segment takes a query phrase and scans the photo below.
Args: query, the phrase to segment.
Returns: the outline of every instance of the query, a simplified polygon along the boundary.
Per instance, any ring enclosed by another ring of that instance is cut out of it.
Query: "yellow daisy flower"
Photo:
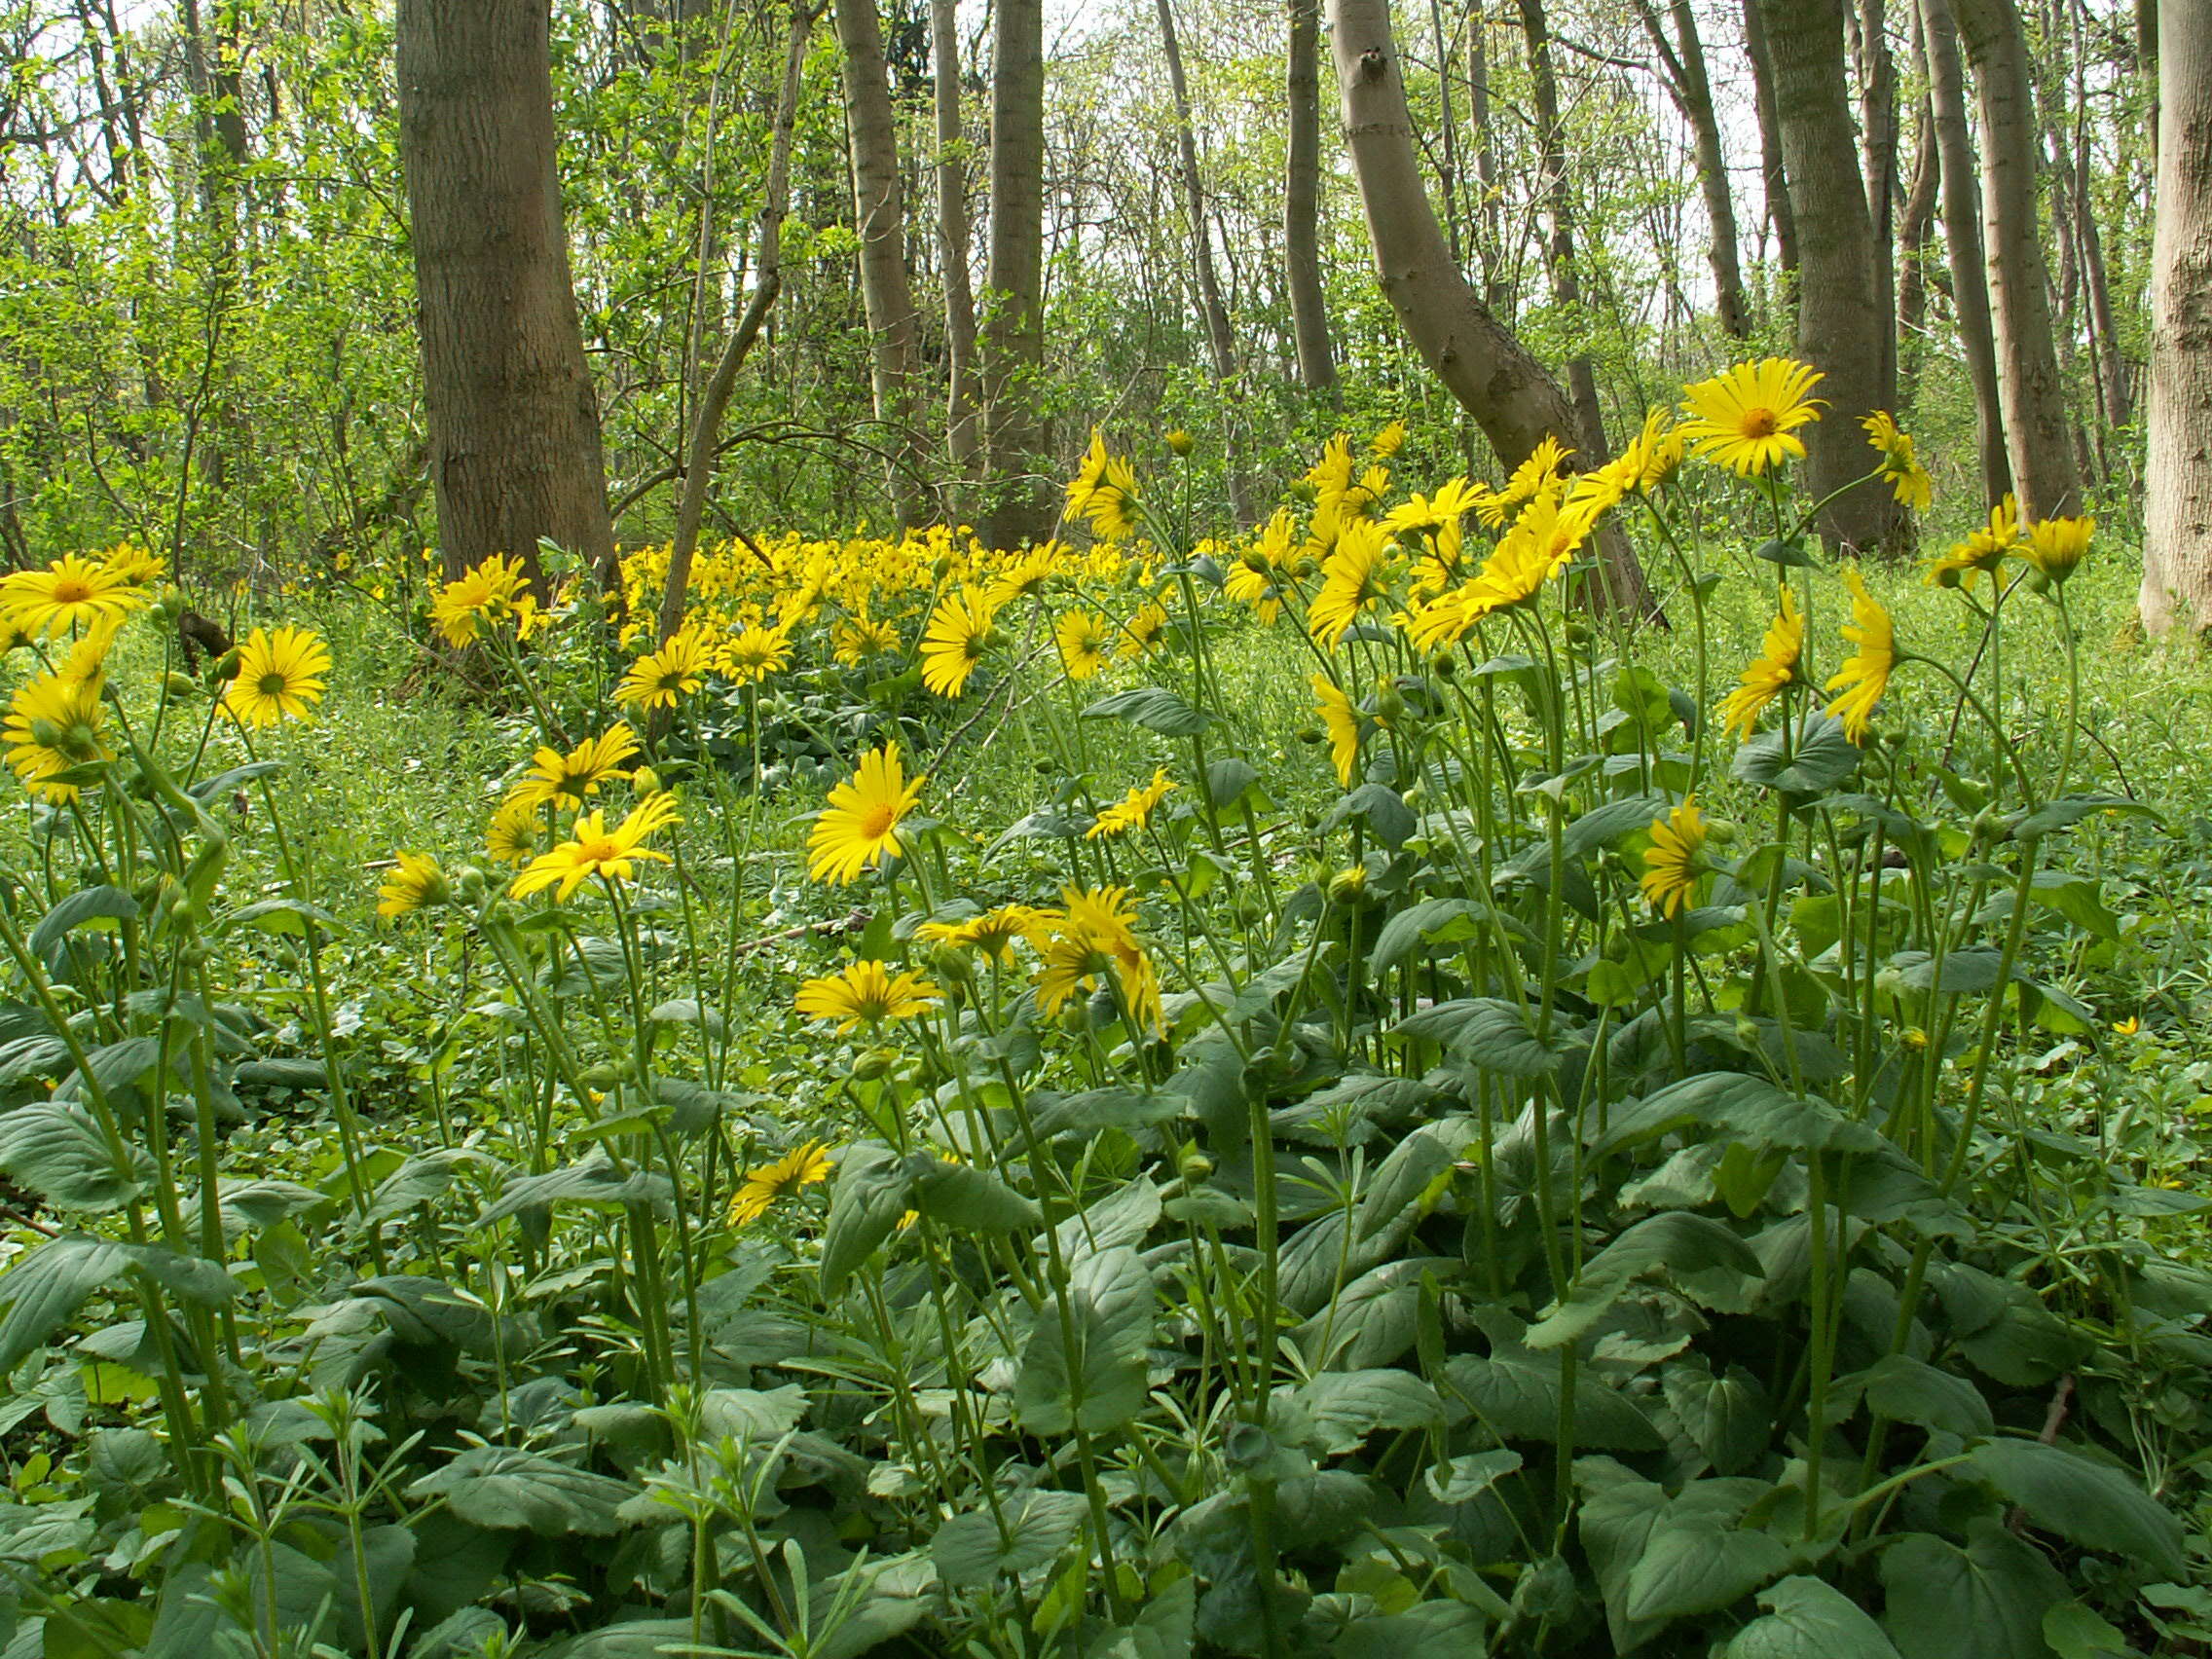
[[[1954,546],[1950,552],[1931,565],[1924,577],[1928,584],[1971,589],[1978,573],[1998,571],[2004,561],[2026,545],[2017,516],[2015,498],[2009,494],[1991,511],[1987,525]]]
[[[151,602],[149,592],[104,563],[71,553],[41,569],[18,571],[0,579],[0,612],[29,635],[46,638],[104,623],[117,623]]]
[[[1932,502],[1932,478],[1916,460],[1913,440],[1898,428],[1890,413],[1879,411],[1864,418],[1861,424],[1868,435],[1870,444],[1882,455],[1881,476],[1892,485],[1897,502],[1916,511],[1926,511]]]
[[[951,699],[960,695],[978,665],[990,639],[995,609],[983,594],[973,589],[943,597],[933,611],[922,638],[920,651],[924,686],[933,693]]]
[[[656,649],[634,662],[612,694],[617,705],[634,712],[676,707],[680,698],[698,692],[714,666],[714,654],[700,630],[688,626],[675,633]]]
[[[1086,520],[1097,536],[1113,541],[1135,534],[1139,511],[1134,473],[1126,460],[1108,454],[1101,432],[1095,428],[1076,479],[1068,485],[1065,518]]]
[[[626,776],[619,763],[640,752],[636,734],[626,722],[619,722],[603,735],[584,741],[564,755],[546,746],[535,751],[533,767],[514,791],[511,797],[535,806],[550,802],[564,809],[575,810],[608,779]]]
[[[721,651],[722,664],[731,681],[739,685],[758,683],[789,666],[791,659],[791,646],[788,635],[782,627],[770,629],[750,625],[728,642]]]
[[[1680,431],[1697,455],[1745,476],[1762,475],[1789,457],[1803,458],[1805,445],[1795,434],[1797,428],[1820,419],[1821,401],[1810,394],[1824,376],[1804,363],[1772,356],[1757,364],[1738,364],[1722,374],[1685,387],[1687,419]]]
[[[611,883],[631,880],[637,860],[671,862],[670,855],[642,845],[647,837],[679,821],[674,796],[660,793],[634,808],[616,829],[607,830],[599,810],[581,815],[571,830],[571,838],[535,859],[515,880],[513,894],[523,898],[558,884],[557,900],[565,903],[581,883],[595,874]]]
[[[1805,636],[1804,620],[1796,607],[1792,590],[1786,585],[1781,589],[1779,611],[1766,629],[1760,655],[1743,671],[1739,687],[1728,695],[1722,706],[1723,731],[1736,733],[1745,740],[1751,736],[1761,714],[1796,678]]]
[[[1361,719],[1348,696],[1323,675],[1317,673],[1309,680],[1317,700],[1317,709],[1327,734],[1331,757],[1342,786],[1349,788],[1360,746]]]
[[[453,895],[450,883],[440,865],[426,853],[399,852],[396,866],[384,877],[379,889],[378,915],[389,920],[449,903]]]
[[[526,865],[544,849],[550,833],[540,805],[532,800],[510,797],[496,810],[487,831],[487,851],[496,862],[516,866]]]
[[[743,1227],[759,1219],[781,1198],[811,1185],[828,1181],[832,1169],[831,1155],[821,1141],[808,1141],[769,1163],[747,1170],[729,1207],[726,1218],[730,1227]]]
[[[65,804],[80,798],[80,785],[53,780],[76,767],[114,759],[114,753],[104,742],[105,706],[102,697],[102,677],[96,669],[86,675],[73,676],[65,670],[33,680],[15,691],[0,737],[7,747],[7,761],[31,793],[52,804]]]
[[[1687,800],[1650,825],[1651,847],[1642,854],[1646,868],[1639,883],[1644,898],[1669,918],[1678,915],[1684,907],[1702,870],[1701,854],[1708,833],[1699,808]]]
[[[2026,561],[2046,582],[2062,583],[2074,573],[2088,551],[2096,527],[2095,518],[2061,518],[2031,523],[2027,528],[2027,543],[2014,549],[2018,557]]]
[[[240,649],[238,674],[226,685],[222,705],[242,723],[258,729],[269,727],[286,719],[304,719],[312,706],[321,700],[333,661],[325,642],[313,630],[287,625],[271,632],[256,627]]]
[[[925,779],[905,780],[898,744],[894,742],[861,756],[853,778],[834,787],[811,830],[808,845],[808,879],[849,885],[865,869],[903,851],[897,832],[900,822],[917,803]]]
[[[1070,681],[1086,681],[1096,677],[1108,662],[1112,635],[1102,620],[1094,613],[1085,610],[1070,610],[1059,617],[1054,630],[1055,643],[1065,672]]]
[[[1038,941],[1044,935],[1045,913],[1029,905],[1006,904],[958,922],[925,922],[916,927],[915,936],[924,941],[958,948],[974,948],[998,961],[1009,961],[1016,940]]]
[[[1137,609],[1121,627],[1122,638],[1117,648],[1118,654],[1124,659],[1132,659],[1160,648],[1169,622],[1169,615],[1164,607],[1157,602],[1148,602]]]
[[[940,988],[908,970],[893,975],[881,961],[869,959],[850,963],[839,974],[807,979],[793,1001],[795,1012],[810,1018],[834,1022],[839,1034],[848,1034],[864,1024],[872,1030],[893,1021],[914,1017],[943,997]]]
[[[1855,743],[1862,743],[1873,710],[1883,696],[1898,660],[1892,616],[1870,596],[1857,569],[1846,566],[1844,575],[1854,594],[1853,620],[1841,633],[1858,647],[1825,685],[1826,690],[1844,692],[1827,703],[1827,713],[1843,722],[1847,736]]]
[[[1163,769],[1156,768],[1155,776],[1149,785],[1131,788],[1123,799],[1101,812],[1086,833],[1086,839],[1120,836],[1131,830],[1145,827],[1167,793],[1177,787]]]
[[[431,621],[448,645],[460,648],[476,641],[488,625],[513,617],[519,634],[527,634],[537,606],[530,592],[526,569],[520,559],[495,554],[441,587],[432,607]]]

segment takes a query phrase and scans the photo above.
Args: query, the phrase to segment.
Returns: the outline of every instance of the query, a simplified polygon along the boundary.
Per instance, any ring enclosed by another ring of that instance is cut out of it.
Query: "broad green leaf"
[[[1967,1378],[1943,1371],[1903,1353],[1886,1356],[1864,1373],[1866,1405],[1884,1418],[1970,1439],[1991,1435],[1995,1427],[1990,1409],[1978,1388]]]
[[[50,965],[67,935],[80,926],[97,920],[118,922],[136,919],[141,908],[131,895],[112,885],[85,887],[64,897],[49,910],[30,933],[27,942],[31,954]]]
[[[1753,1375],[1735,1365],[1717,1377],[1696,1364],[1670,1365],[1662,1375],[1663,1392],[1679,1424],[1702,1455],[1723,1475],[1733,1474],[1753,1462],[1767,1447],[1773,1434],[1772,1405],[1764,1385]]]
[[[952,1589],[980,1587],[1003,1574],[1017,1576],[1048,1565],[1076,1538],[1088,1515],[1088,1500],[1082,1493],[1033,1490],[1004,1503],[1007,1535],[1002,1539],[999,1524],[987,1509],[962,1514],[941,1525],[930,1541],[930,1554],[943,1582]]]
[[[624,1483],[561,1462],[549,1456],[510,1447],[488,1445],[469,1448],[443,1467],[417,1480],[408,1490],[413,1497],[443,1497],[453,1513],[462,1520],[486,1529],[529,1530],[545,1537],[575,1533],[607,1537],[621,1529],[616,1512],[634,1490]]]
[[[625,1174],[608,1160],[601,1157],[533,1176],[519,1176],[508,1180],[499,1197],[482,1210],[471,1225],[479,1230],[524,1212],[567,1201],[602,1204],[665,1201],[671,1193],[666,1176],[635,1167]]]
[[[1404,1214],[1454,1161],[1479,1129],[1479,1120],[1456,1118],[1424,1125],[1405,1137],[1378,1166],[1361,1196],[1354,1217],[1354,1238],[1362,1242],[1384,1231]]]
[[[1679,1524],[1671,1515],[1661,1519],[1628,1573],[1625,1613],[1632,1622],[1662,1621],[1727,1607],[1785,1570],[1789,1561],[1789,1551],[1771,1533],[1709,1522]]]
[[[2065,797],[2046,803],[2021,818],[2010,827],[2013,839],[2030,841],[2058,830],[2069,828],[2100,812],[2121,812],[2156,818],[2157,812],[2145,803],[2121,795],[2094,794]]]
[[[823,1296],[835,1298],[853,1272],[887,1238],[911,1204],[911,1179],[903,1160],[892,1148],[876,1142],[861,1142],[846,1149],[839,1158],[819,1271]]]
[[[970,1164],[946,1162],[923,1154],[915,1154],[906,1161],[915,1210],[963,1234],[987,1234],[1025,1231],[1040,1223],[1042,1214],[1035,1202],[990,1172]]]
[[[1738,747],[1732,765],[1733,776],[1745,782],[1774,788],[1794,795],[1813,795],[1831,789],[1857,771],[1863,753],[1847,737],[1842,722],[1817,710],[1802,717],[1794,731],[1779,729],[1757,735]]]
[[[1379,978],[1428,945],[1456,941],[1474,936],[1484,910],[1472,900],[1454,898],[1433,898],[1415,903],[1390,916],[1367,955],[1369,973]]]
[[[1696,1124],[1726,1130],[1760,1150],[1877,1152],[1886,1144],[1875,1130],[1845,1117],[1820,1096],[1791,1094],[1765,1079],[1745,1073],[1710,1072],[1684,1079],[1616,1110],[1599,1150],[1608,1152]]]
[[[1524,1466],[1521,1453],[1505,1448],[1453,1457],[1448,1463],[1432,1466],[1427,1473],[1428,1490],[1440,1504],[1458,1504],[1472,1500]]]
[[[1491,1330],[1492,1351],[1487,1357],[1461,1355],[1449,1362],[1446,1375],[1455,1393],[1502,1439],[1558,1443],[1563,1390],[1560,1356],[1556,1351],[1535,1352],[1507,1331],[1502,1319]],[[1578,1370],[1574,1383],[1574,1445],[1602,1450],[1657,1451],[1663,1441],[1647,1418],[1629,1398],[1617,1392],[1585,1369]]]
[[[1096,1433],[1121,1426],[1140,1411],[1147,1394],[1147,1351],[1152,1336],[1155,1297],[1152,1278],[1135,1251],[1121,1245],[1088,1256],[1071,1268],[1063,1310],[1058,1299],[1047,1299],[1024,1347],[1014,1394],[1015,1413],[1029,1433],[1047,1436],[1066,1434],[1074,1427]]]
[[[1396,1369],[1323,1372],[1300,1387],[1277,1389],[1278,1394],[1292,1398],[1310,1418],[1317,1432],[1317,1449],[1326,1456],[1353,1452],[1367,1436],[1381,1429],[1398,1430],[1444,1426],[1444,1404],[1434,1388],[1410,1372]]]
[[[2004,1496],[2020,1506],[2039,1526],[2083,1546],[2148,1563],[2165,1576],[2179,1579],[2187,1570],[2180,1521],[2149,1495],[2129,1474],[2061,1447],[2028,1439],[2003,1438],[1980,1445],[1971,1455],[1972,1468]]]
[[[1613,1306],[1631,1282],[1661,1272],[1687,1273],[1716,1268],[1729,1269],[1748,1277],[1764,1277],[1762,1263],[1750,1245],[1722,1223],[1686,1211],[1663,1211],[1631,1226],[1586,1262],[1568,1297],[1530,1329],[1524,1340],[1531,1349],[1555,1348],[1578,1340]]]
[[[1988,1518],[1973,1524],[1966,1549],[1927,1533],[1907,1534],[1882,1553],[1881,1575],[1885,1592],[1884,1627],[1904,1659],[2050,1659],[2041,1632],[2046,1610],[2069,1598],[2067,1583],[2039,1552]]]
[[[0,1318],[0,1377],[5,1377],[50,1338],[91,1294],[120,1276],[131,1263],[127,1246],[82,1234],[64,1234],[25,1253],[0,1279],[0,1303],[6,1303],[6,1315]]]
[[[2043,1621],[2043,1636],[2059,1659],[2134,1659],[2136,1654],[2123,1633],[2079,1600],[2058,1604],[2046,1611]]]
[[[1784,1579],[1759,1594],[1758,1601],[1769,1612],[1741,1629],[1725,1650],[1725,1659],[1899,1659],[1898,1651],[1873,1619],[1856,1604],[1818,1578],[1800,1575]]]
[[[17,1183],[41,1195],[57,1208],[94,1212],[116,1211],[146,1189],[153,1177],[152,1161],[134,1147],[124,1148],[127,1163],[119,1168],[114,1152],[89,1110],[77,1101],[52,1098],[22,1106],[0,1117],[0,1167]]]
[[[1391,1029],[1394,1036],[1437,1042],[1458,1060],[1503,1077],[1530,1079],[1547,1076],[1557,1067],[1562,1048],[1557,1039],[1539,1040],[1523,1011],[1512,1003],[1493,998],[1470,998],[1443,1003],[1409,1015]]]
[[[1192,705],[1177,694],[1162,687],[1139,686],[1102,698],[1082,711],[1085,719],[1119,719],[1166,736],[1178,738],[1196,736],[1213,722],[1212,715]]]

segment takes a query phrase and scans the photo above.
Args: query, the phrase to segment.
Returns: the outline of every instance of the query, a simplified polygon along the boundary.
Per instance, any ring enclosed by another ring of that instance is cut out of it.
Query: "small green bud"
[[[1186,1183],[1196,1184],[1205,1181],[1213,1173],[1215,1166],[1212,1160],[1201,1151],[1194,1147],[1183,1154],[1178,1163],[1178,1173]]]
[[[857,1082],[874,1082],[888,1075],[901,1057],[897,1051],[879,1047],[865,1051],[856,1057],[851,1067],[850,1075]]]
[[[200,687],[190,677],[180,672],[171,671],[165,676],[163,685],[165,694],[170,701],[186,701],[198,694]]]

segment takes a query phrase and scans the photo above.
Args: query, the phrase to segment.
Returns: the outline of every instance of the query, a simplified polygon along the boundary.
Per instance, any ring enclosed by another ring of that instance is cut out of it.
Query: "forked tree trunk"
[[[967,156],[962,132],[961,79],[957,19],[958,0],[931,0],[934,98],[937,149],[936,175],[948,363],[947,444],[955,470],[964,478],[972,476],[980,447],[977,415],[976,318],[970,270],[972,243],[967,199]]]
[[[913,407],[916,379],[915,313],[905,251],[905,225],[896,122],[891,102],[876,0],[834,0],[834,22],[840,44],[862,289],[869,329],[872,401],[876,420],[890,429],[887,483],[903,523],[915,524],[926,512],[925,467]]]
[[[399,0],[395,21],[400,150],[406,175],[428,427],[444,567],[450,576],[495,553],[519,557],[543,595],[537,542],[542,536],[605,568],[613,557],[598,409],[582,348],[557,181],[547,0]]]
[[[1807,431],[1806,478],[1815,498],[1837,497],[1822,514],[1821,533],[1830,543],[1859,553],[1900,552],[1909,527],[1887,489],[1869,483],[1849,488],[1871,470],[1862,420],[1881,406],[1882,338],[1893,322],[1877,306],[1874,271],[1877,252],[1860,171],[1844,64],[1843,0],[1760,0],[1772,64],[1788,193],[1795,208],[1800,264],[1796,340],[1798,355],[1823,372],[1824,419]]]
[[[1772,59],[1761,10],[1762,0],[1743,0],[1746,56],[1752,80],[1755,117],[1760,140],[1762,179],[1766,211],[1774,229],[1778,260],[1787,277],[1793,283],[1801,264],[1794,208],[1787,186],[1787,175]]]
[[[1515,337],[1494,320],[1452,259],[1419,167],[1398,55],[1390,30],[1387,0],[1331,0],[1332,42],[1343,118],[1382,289],[1417,350],[1481,428],[1503,467],[1517,467],[1547,436],[1570,437],[1577,429],[1575,412],[1560,387]],[[1625,536],[1612,533],[1602,537],[1603,604],[1641,616],[1655,613],[1642,572]]]
[[[1975,77],[1980,125],[1986,271],[1998,350],[1999,380],[2013,484],[2023,511],[2038,519],[2078,512],[2082,498],[2047,296],[2048,276],[2041,240],[2035,158],[2038,144],[2024,35],[2012,0],[1954,0],[1961,43]]]
[[[1567,314],[1578,337],[1587,331],[1587,320],[1580,316],[1582,298],[1576,262],[1573,218],[1564,132],[1543,0],[1518,0],[1529,54],[1542,174],[1541,185],[1548,222],[1545,259],[1555,301]],[[1599,464],[1611,456],[1592,363],[1587,351],[1577,351],[1568,358],[1567,377],[1580,437],[1576,446],[1586,464]]]
[[[1659,58],[1669,92],[1691,131],[1699,182],[1710,227],[1710,262],[1714,276],[1717,316],[1724,330],[1734,338],[1747,338],[1751,331],[1750,310],[1743,283],[1734,200],[1703,46],[1691,0],[1670,0],[1674,33],[1671,39],[1650,0],[1637,0],[1637,12]]]
[[[1289,35],[1286,84],[1288,128],[1285,183],[1285,252],[1289,296],[1301,384],[1309,391],[1336,394],[1337,377],[1318,250],[1318,221],[1320,129],[1318,75],[1319,0],[1289,0]]]
[[[2212,629],[2212,11],[2199,0],[2162,0],[2157,16],[2160,104],[2148,413],[2149,438],[2144,576],[2139,603],[2144,625],[2154,636],[2184,627],[2200,635]]]
[[[1974,396],[1978,454],[1987,505],[1993,506],[2014,488],[2006,437],[1982,245],[1980,187],[1966,104],[1965,80],[1951,0],[1920,0],[1931,109],[1939,158],[1941,213],[1961,351]]]
[[[808,39],[814,15],[806,0],[793,2],[764,189],[753,293],[703,391],[688,439],[682,491],[658,621],[658,637],[664,642],[681,628],[723,417],[738,374],[759,335],[781,289],[780,239],[790,197],[790,161]]]
[[[1044,67],[1042,0],[998,0],[994,47],[990,165],[990,222],[984,348],[987,467],[992,498],[985,526],[988,540],[1008,549],[1046,537],[1053,525],[1052,508],[1038,472],[1044,440],[1037,384],[1043,364],[1043,229]]]

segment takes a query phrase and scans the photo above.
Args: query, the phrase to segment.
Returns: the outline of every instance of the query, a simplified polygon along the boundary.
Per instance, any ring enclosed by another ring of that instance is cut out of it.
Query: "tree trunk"
[[[1723,329],[1733,338],[1747,338],[1751,331],[1751,317],[1742,276],[1733,196],[1704,52],[1691,0],[1670,0],[1675,36],[1671,40],[1650,0],[1637,0],[1637,12],[1659,56],[1669,92],[1691,131],[1699,180],[1712,237],[1709,257],[1714,282],[1716,311]]]
[[[1044,440],[1038,401],[1043,360],[1043,230],[1044,70],[1042,0],[998,0],[994,47],[990,167],[991,181],[985,371],[987,470],[993,495],[984,530],[992,544],[1006,549],[1046,538],[1053,524],[1052,505],[1037,470]]]
[[[793,0],[759,218],[760,231],[753,294],[701,396],[688,440],[682,490],[658,620],[658,637],[664,642],[681,628],[721,425],[738,373],[756,341],[781,288],[780,237],[789,206],[791,154],[812,14],[805,0]]]
[[[1961,350],[1975,400],[1978,454],[1988,506],[1993,506],[2014,488],[2007,442],[1984,265],[1978,174],[1966,109],[1965,83],[1951,0],[1920,0],[1932,116],[1939,158],[1941,211]]]
[[[1746,55],[1753,85],[1755,117],[1760,138],[1763,189],[1766,211],[1774,229],[1779,262],[1787,277],[1793,283],[1799,269],[1799,241],[1793,205],[1788,192],[1773,66],[1761,8],[1762,0],[1743,0]]]
[[[2212,13],[2198,0],[2162,0],[2157,17],[2160,103],[2148,410],[2149,438],[2144,576],[2139,603],[2144,625],[2155,636],[2182,627],[2201,635],[2212,628]]]
[[[940,256],[943,273],[948,365],[947,442],[954,468],[964,478],[972,476],[978,454],[976,320],[970,270],[971,237],[967,199],[967,156],[962,134],[961,85],[957,19],[958,0],[931,0],[931,15],[937,152],[936,170]]]
[[[1862,421],[1881,406],[1882,337],[1893,323],[1875,303],[1877,251],[1863,189],[1842,187],[1861,178],[1845,72],[1842,0],[1760,0],[1771,59],[1788,191],[1795,210],[1800,263],[1796,339],[1798,355],[1823,372],[1824,419],[1807,433],[1806,479],[1816,498],[1839,495],[1822,514],[1821,533],[1833,545],[1859,553],[1901,552],[1908,527],[1890,491],[1876,484],[1848,488],[1871,469]]]
[[[543,596],[537,542],[543,536],[598,565],[612,558],[598,408],[582,347],[557,181],[547,0],[398,0],[395,22],[400,151],[406,177],[427,415],[444,568],[450,576],[497,552],[520,558]]]
[[[896,123],[890,97],[876,0],[834,0],[834,23],[840,44],[862,289],[869,329],[872,401],[876,420],[890,429],[888,484],[903,524],[917,523],[927,512],[926,467],[912,407],[915,385],[915,314],[905,252],[905,226]]]
[[[2077,512],[2082,504],[2080,479],[2068,434],[2067,413],[2047,295],[2048,277],[2041,241],[2035,159],[2038,148],[2024,35],[2012,0],[1954,0],[1960,42],[1975,79],[1980,127],[1986,272],[1998,350],[1999,384],[2014,489],[2026,515],[2041,519]]]
[[[1548,228],[1546,261],[1555,302],[1568,314],[1569,326],[1579,338],[1588,330],[1576,266],[1572,208],[1567,166],[1566,148],[1543,0],[1518,0],[1530,59]],[[1587,464],[1601,463],[1611,456],[1593,367],[1587,352],[1577,351],[1567,359],[1568,383],[1577,415],[1578,448]]]
[[[1511,318],[1514,294],[1503,269],[1503,223],[1496,137],[1491,114],[1488,41],[1489,19],[1482,0],[1468,0],[1466,18],[1470,122],[1474,142],[1473,166],[1480,199],[1475,223],[1484,276],[1484,304],[1496,315]]]
[[[1236,371],[1234,342],[1228,313],[1223,303],[1214,263],[1202,177],[1198,167],[1189,95],[1171,0],[1157,0],[1157,9],[1176,120],[1177,152],[1191,238],[1191,248],[1211,362],[1216,382],[1232,381]]]
[[[1431,369],[1480,426],[1503,467],[1516,467],[1548,436],[1567,437],[1576,431],[1576,414],[1560,387],[1513,335],[1496,323],[1452,260],[1419,167],[1397,53],[1391,36],[1387,0],[1331,0],[1332,41],[1343,117],[1382,285],[1401,324]],[[1625,536],[1613,533],[1601,537],[1604,604],[1639,614],[1654,613],[1644,576]]]
[[[1875,398],[1877,407],[1894,412],[1898,401],[1898,313],[1895,254],[1898,151],[1897,80],[1894,58],[1887,42],[1885,0],[1859,0],[1862,162],[1864,188],[1872,230],[1874,254],[1875,307],[1881,320],[1880,339],[1881,356]]]
[[[1935,137],[1933,111],[1924,95],[1916,115],[1914,168],[1899,229],[1898,240],[1901,264],[1898,300],[1899,355],[1898,399],[1900,414],[1915,401],[1921,338],[1926,331],[1930,244],[1940,178],[1939,157]],[[1916,9],[1914,15],[1915,36],[1920,33]]]
[[[1300,380],[1307,390],[1336,395],[1338,386],[1318,247],[1318,220],[1320,128],[1318,78],[1319,0],[1290,0],[1287,91],[1288,145],[1285,180],[1285,260]]]

